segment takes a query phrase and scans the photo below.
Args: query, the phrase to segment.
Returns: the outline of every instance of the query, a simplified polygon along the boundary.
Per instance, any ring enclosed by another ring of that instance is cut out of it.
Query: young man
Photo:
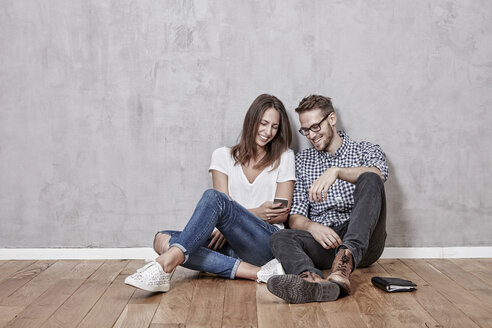
[[[308,138],[313,147],[300,152],[296,157],[296,180],[289,222],[290,228],[276,232],[270,239],[270,245],[274,256],[280,261],[287,275],[274,276],[268,280],[267,286],[270,292],[291,303],[301,303],[317,301],[332,301],[338,298],[340,291],[350,294],[350,274],[357,267],[367,266],[375,262],[382,254],[386,237],[385,222],[385,196],[383,182],[388,178],[388,169],[385,159],[385,154],[379,146],[366,142],[354,142],[345,132],[336,130],[337,117],[330,98],[317,95],[312,95],[303,99],[296,110],[301,124],[300,133]],[[321,270],[332,268],[331,273],[325,281]]]

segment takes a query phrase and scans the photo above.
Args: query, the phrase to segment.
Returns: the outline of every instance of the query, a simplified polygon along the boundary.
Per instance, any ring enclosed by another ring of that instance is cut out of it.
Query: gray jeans
[[[315,273],[323,277],[321,270],[330,269],[339,247],[349,249],[354,256],[354,268],[368,266],[377,261],[383,252],[386,238],[386,207],[384,186],[380,177],[374,173],[363,173],[357,181],[354,196],[354,206],[349,221],[337,227],[332,227],[342,240],[342,245],[335,249],[324,249],[312,236],[308,231],[284,229],[273,234],[270,240],[270,246],[273,254],[281,263],[287,274],[299,274],[306,271]]]

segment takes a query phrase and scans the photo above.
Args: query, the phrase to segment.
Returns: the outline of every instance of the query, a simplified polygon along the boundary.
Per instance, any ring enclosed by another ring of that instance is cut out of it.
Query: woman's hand
[[[270,201],[266,201],[259,207],[251,211],[256,215],[256,216],[265,221],[268,221],[273,220],[278,217],[282,215],[286,215],[289,211],[291,209],[283,207],[281,203],[274,203]]]
[[[208,246],[208,248],[209,248],[216,251],[222,248],[226,242],[226,240],[222,233],[218,230],[216,228],[212,233],[211,235],[212,239]]]

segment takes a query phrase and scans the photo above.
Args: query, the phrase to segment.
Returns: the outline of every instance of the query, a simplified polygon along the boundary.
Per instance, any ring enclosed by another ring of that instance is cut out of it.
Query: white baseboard
[[[148,259],[155,258],[157,255],[152,248],[27,248],[4,248],[0,250],[0,260],[14,260],[31,259],[35,260],[50,259]],[[492,258],[492,247],[386,247],[381,258],[479,258]]]

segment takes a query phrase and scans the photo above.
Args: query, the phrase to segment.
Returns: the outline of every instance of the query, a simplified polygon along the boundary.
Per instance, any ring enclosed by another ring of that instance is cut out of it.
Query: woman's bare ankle
[[[171,236],[167,234],[163,233],[157,233],[154,239],[153,246],[157,254],[161,255],[165,253],[168,249],[169,247],[169,243]]]
[[[180,248],[176,247],[171,247],[163,254],[156,259],[156,260],[162,267],[165,272],[168,273],[172,272],[176,267],[184,262],[185,258],[184,254]]]

